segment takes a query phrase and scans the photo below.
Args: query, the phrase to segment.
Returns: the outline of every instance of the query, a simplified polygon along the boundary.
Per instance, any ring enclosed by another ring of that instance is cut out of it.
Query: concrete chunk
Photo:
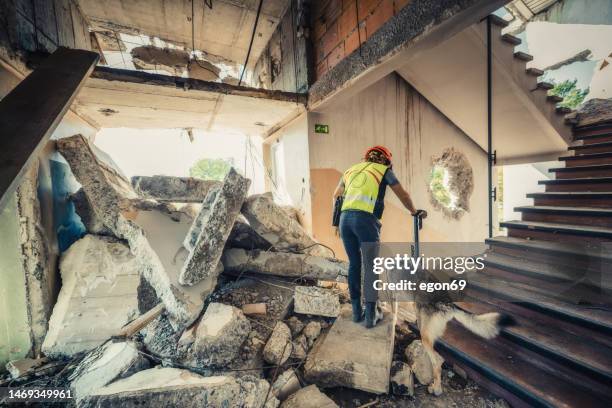
[[[193,250],[202,231],[202,226],[205,219],[210,216],[212,205],[217,198],[222,188],[222,184],[220,182],[219,184],[212,186],[203,200],[201,209],[191,225],[187,234],[184,240],[184,247],[190,252]]]
[[[221,376],[203,377],[187,370],[172,368],[162,368],[158,367],[139,372],[127,378],[119,380],[99,389],[87,397],[79,401],[78,408],[99,408],[106,407],[133,408],[146,406],[157,407],[223,407],[240,406],[241,397],[241,386],[235,378],[228,376]]]
[[[313,384],[301,389],[292,395],[285,401],[281,404],[281,408],[336,408],[339,406],[335,402],[328,397],[319,390],[316,385]]]
[[[262,274],[279,276],[291,278],[304,278],[328,280],[335,280],[342,276],[346,276],[348,268],[347,263],[331,258],[318,257],[305,254],[300,254],[254,250],[252,251],[236,248],[232,248],[225,251],[222,258],[223,266],[226,271],[240,273],[246,271]]]
[[[294,295],[294,309],[296,313],[329,317],[337,317],[340,312],[339,296],[333,292],[333,290],[316,287],[306,286],[297,286]]]
[[[317,244],[315,240],[310,237],[297,220],[281,207],[274,202],[270,194],[251,195],[246,201],[241,211],[247,219],[254,230],[267,241],[271,243],[277,251],[285,251],[289,250],[306,253],[317,256],[325,256],[329,257],[333,255],[330,250]]]
[[[222,183],[215,180],[206,180],[190,177],[178,177],[170,176],[156,175],[151,177],[145,176],[135,176],[131,178],[132,185],[137,194],[144,198],[154,199],[160,201],[195,203],[199,203],[203,201],[212,187]]]
[[[127,246],[115,238],[87,235],[69,247],[60,260],[60,269],[62,280],[62,286],[49,322],[49,328],[41,349],[46,355],[54,358],[68,356],[97,347],[119,331],[127,323],[138,315],[138,288],[140,280],[138,272],[138,261],[131,253]]]
[[[294,369],[289,369],[280,374],[277,379],[272,386],[271,390],[271,394],[276,397],[281,401],[283,401],[296,392],[302,387],[295,373]]]
[[[341,386],[378,394],[387,394],[389,385],[391,364],[393,355],[395,328],[395,317],[390,313],[385,313],[382,321],[377,324],[374,328],[368,329],[362,324],[353,322],[351,309],[349,305],[345,305],[328,333],[317,341],[307,358],[304,368],[305,379],[322,387],[328,387]]]
[[[236,359],[239,354],[241,346],[247,338],[251,329],[251,325],[240,309],[235,307],[219,303],[210,303],[207,308],[197,327],[193,344],[192,350],[188,358],[195,358],[198,365],[209,367],[222,367],[226,366]]]
[[[227,239],[246,197],[250,181],[240,175],[232,168],[225,177],[221,188],[211,205],[210,209],[202,220],[202,226],[200,235],[181,271],[179,277],[179,282],[184,285],[193,285],[205,279],[216,275],[217,268]]]
[[[398,395],[403,395],[414,396],[414,380],[412,372],[410,368],[407,364],[400,361],[393,362],[391,373],[391,386],[393,394]]]
[[[415,340],[405,349],[405,353],[409,365],[416,378],[420,384],[427,385],[431,384],[433,381],[433,368],[431,362],[420,340]]]
[[[77,400],[83,398],[121,376],[141,370],[149,367],[148,361],[139,353],[136,344],[130,341],[124,342],[108,342],[96,349],[91,351],[79,364],[69,377],[70,383],[70,387],[74,392]]]
[[[80,183],[96,215],[115,236],[128,242],[132,253],[139,262],[138,270],[153,287],[157,295],[163,302],[171,318],[172,324],[177,328],[184,328],[193,322],[202,310],[203,300],[214,288],[215,280],[206,281],[201,287],[188,290],[178,285],[177,261],[175,257],[179,254],[178,248],[182,247],[182,242],[191,224],[191,219],[187,222],[176,222],[172,215],[152,209],[148,211],[138,211],[132,204],[132,200],[138,198],[128,181],[115,170],[100,160],[94,151],[94,147],[80,134],[70,137],[57,140],[56,145],[61,154],[66,158],[76,178]],[[153,219],[153,224],[142,224]],[[170,231],[165,231],[163,227],[170,227]],[[173,237],[170,243],[169,236]]]
[[[280,365],[286,362],[290,356],[292,351],[291,336],[291,332],[288,326],[284,323],[279,321],[276,324],[269,338],[263,351],[264,360],[269,363],[275,365]]]

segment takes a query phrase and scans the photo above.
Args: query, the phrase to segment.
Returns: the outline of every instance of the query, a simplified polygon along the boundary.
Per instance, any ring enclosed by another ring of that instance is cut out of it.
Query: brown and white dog
[[[502,328],[514,324],[514,320],[510,316],[495,312],[474,315],[457,307],[446,292],[418,292],[415,299],[416,316],[423,346],[432,364],[434,381],[428,387],[428,391],[437,396],[442,395],[441,368],[444,360],[434,349],[435,341],[444,335],[448,322],[454,319],[475,334],[486,339],[492,339],[497,336]]]

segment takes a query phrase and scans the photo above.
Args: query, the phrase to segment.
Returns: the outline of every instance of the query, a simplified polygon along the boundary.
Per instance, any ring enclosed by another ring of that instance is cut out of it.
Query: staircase
[[[574,128],[574,144],[568,148],[570,155],[559,158],[566,166],[550,169],[556,179],[540,181],[546,191],[527,195],[534,200],[534,205],[516,208],[522,215],[521,220],[501,223],[509,235],[486,240],[488,249],[484,273],[469,281],[468,299],[459,306],[473,313],[500,311],[513,316],[518,324],[504,329],[499,337],[491,341],[482,340],[459,325],[451,324],[437,347],[446,360],[461,367],[474,379],[508,401],[514,407],[603,407],[612,405],[612,263],[612,123]]]

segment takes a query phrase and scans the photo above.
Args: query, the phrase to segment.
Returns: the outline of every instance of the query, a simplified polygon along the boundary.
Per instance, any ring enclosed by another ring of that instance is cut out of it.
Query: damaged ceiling
[[[114,128],[121,127],[147,129],[154,128],[195,128],[222,134],[266,135],[278,125],[300,113],[304,108],[302,96],[283,92],[243,88],[230,85],[115,69],[98,67],[87,81],[78,96],[73,106],[76,112],[92,121],[100,128]]]
[[[246,57],[259,4],[258,0],[194,0],[193,9],[194,22],[192,26],[192,2],[188,0],[167,1],[163,0],[78,0],[79,4],[95,30],[107,30],[133,34],[144,34],[157,37],[169,42],[182,45],[189,49],[194,48],[236,63],[243,64]],[[251,54],[250,61],[256,61],[269,40],[287,7],[289,2],[285,0],[268,0],[263,3]],[[195,47],[192,46],[192,34],[195,41]]]

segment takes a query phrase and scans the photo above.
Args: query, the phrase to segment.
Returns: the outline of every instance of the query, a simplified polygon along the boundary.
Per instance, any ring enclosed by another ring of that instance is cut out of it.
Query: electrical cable
[[[263,0],[260,0],[253,29],[247,54],[246,58],[240,78],[238,84],[238,86],[240,86],[242,82],[244,74],[246,70],[250,56],[256,32],[257,27],[261,12],[262,8]]]

